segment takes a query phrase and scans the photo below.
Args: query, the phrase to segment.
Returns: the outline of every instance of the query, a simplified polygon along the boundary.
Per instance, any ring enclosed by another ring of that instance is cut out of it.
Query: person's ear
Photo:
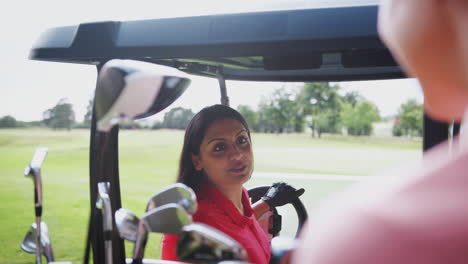
[[[194,166],[195,170],[199,171],[203,169],[202,164],[201,166],[201,161],[198,155],[196,155],[192,153],[190,153],[193,166]]]

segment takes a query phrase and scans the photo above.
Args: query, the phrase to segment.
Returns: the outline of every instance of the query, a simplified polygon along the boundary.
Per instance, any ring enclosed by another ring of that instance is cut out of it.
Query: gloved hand
[[[266,193],[261,199],[267,203],[271,207],[275,207],[284,205],[288,203],[297,198],[303,194],[305,190],[301,188],[297,190],[295,188],[284,182],[276,182],[270,187]]]

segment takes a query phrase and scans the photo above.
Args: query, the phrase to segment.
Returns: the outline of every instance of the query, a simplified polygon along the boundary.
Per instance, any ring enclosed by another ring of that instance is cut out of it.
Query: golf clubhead
[[[41,256],[43,251],[41,243],[41,231],[42,223],[41,219],[42,213],[42,191],[41,168],[42,164],[47,154],[48,149],[43,147],[36,148],[36,150],[31,161],[25,169],[23,174],[28,177],[32,177],[34,185],[34,203],[36,220],[36,224],[35,239],[34,241],[37,245],[35,249],[36,263],[41,264]]]
[[[122,208],[119,208],[115,213],[115,220],[118,231],[121,238],[132,242],[136,242],[137,238],[138,224],[139,226],[140,221],[138,217],[136,216],[130,211],[126,209]]]
[[[135,119],[144,118],[152,115],[164,109],[176,100],[186,89],[191,82],[187,74],[172,67],[164,66],[138,61],[113,59],[106,63],[99,72],[95,94],[95,104],[98,130],[102,132],[109,132],[114,125]]]
[[[169,186],[163,189],[157,193],[153,195],[148,203],[146,211],[148,211],[152,209],[166,204],[173,203],[179,204],[181,206],[190,214],[194,214],[197,209],[197,203],[196,196],[193,190],[189,187],[184,184],[180,183],[176,183]]]
[[[111,205],[109,194],[110,182],[98,182],[98,195],[96,203],[96,207],[101,210],[102,214],[103,226],[104,235],[105,251],[106,264],[113,264],[112,259],[112,242],[111,238],[112,226],[112,217],[113,219]]]
[[[176,251],[177,257],[182,261],[198,263],[213,263],[223,261],[248,261],[247,253],[243,247],[236,241],[222,232],[214,228],[204,224],[198,223],[194,223],[189,225],[184,226],[178,240]]]
[[[109,189],[110,185],[109,182],[99,182],[98,185],[98,197],[96,203],[96,207],[102,211],[103,219],[103,225],[104,231],[112,231],[112,214],[109,193]]]
[[[41,222],[41,239],[40,239],[43,250],[43,253],[46,258],[48,263],[54,261],[54,257],[53,250],[49,234],[47,225],[45,222]],[[33,222],[30,228],[24,238],[21,244],[21,249],[26,252],[30,254],[36,254],[36,245],[35,238],[37,230],[37,225]]]
[[[36,218],[42,216],[42,186],[41,175],[40,170],[43,163],[48,152],[48,148],[44,147],[40,147],[36,149],[31,161],[25,169],[23,174],[28,177],[32,177],[34,184],[35,214]],[[39,220],[35,222],[39,222]]]
[[[180,183],[176,183],[167,187],[153,195],[148,202],[146,209],[146,212],[148,212],[155,208],[168,204],[173,203],[180,205],[184,209],[190,214],[195,213],[197,209],[197,205],[196,196],[193,190],[189,187],[184,184]],[[144,226],[142,221],[138,228],[136,241],[133,253],[134,264],[140,264],[142,260],[144,255],[144,251],[147,241],[148,234],[148,230]]]
[[[48,148],[44,147],[41,147],[37,148],[30,163],[29,164],[25,169],[24,174],[26,176],[30,176],[32,173],[31,169],[32,170],[38,171],[41,167],[46,156],[48,152]]]
[[[143,222],[144,226],[148,232],[166,233],[173,234],[179,234],[184,226],[192,223],[192,219],[190,215],[179,205],[174,203],[170,203],[153,209],[147,212],[142,216],[141,221]]]

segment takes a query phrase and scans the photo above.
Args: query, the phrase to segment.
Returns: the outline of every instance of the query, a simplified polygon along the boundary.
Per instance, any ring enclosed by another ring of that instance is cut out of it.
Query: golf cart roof
[[[215,77],[218,73],[228,80],[273,81],[339,81],[388,79],[405,77],[401,70],[378,37],[376,25],[377,19],[377,5],[358,6],[230,14],[130,21],[84,23],[79,25],[53,28],[44,32],[34,46],[30,55],[31,59],[40,60],[98,65],[115,58],[141,60],[174,67],[192,74]]]

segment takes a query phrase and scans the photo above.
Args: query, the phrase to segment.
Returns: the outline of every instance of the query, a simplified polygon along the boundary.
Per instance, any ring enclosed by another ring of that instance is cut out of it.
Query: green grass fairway
[[[42,168],[43,192],[43,219],[48,225],[56,260],[65,260],[82,263],[89,213],[89,130],[55,131],[44,129],[9,129],[0,131],[0,237],[0,263],[34,263],[34,257],[20,250],[20,244],[31,223],[35,221],[33,202],[33,185],[32,180],[23,176],[23,170],[30,160],[37,146],[44,146],[50,149]],[[339,137],[325,137],[321,139],[313,139],[308,136],[295,134],[285,135],[254,134],[255,172],[318,174],[369,175],[399,164],[421,158],[421,140]],[[178,157],[182,146],[183,132],[166,130],[150,131],[131,131],[125,130],[120,132],[119,142],[120,176],[122,190],[122,205],[132,211],[138,216],[142,215],[148,198],[162,188],[174,182],[178,163]],[[322,180],[303,178],[285,178],[253,178],[246,186],[268,185],[275,181],[282,180],[306,189],[303,200],[310,214],[322,200],[354,183],[353,180]],[[149,258],[159,258],[160,235],[151,234],[145,256]],[[287,213],[283,218],[285,234],[293,234],[294,219]],[[127,258],[134,245],[126,242]]]

